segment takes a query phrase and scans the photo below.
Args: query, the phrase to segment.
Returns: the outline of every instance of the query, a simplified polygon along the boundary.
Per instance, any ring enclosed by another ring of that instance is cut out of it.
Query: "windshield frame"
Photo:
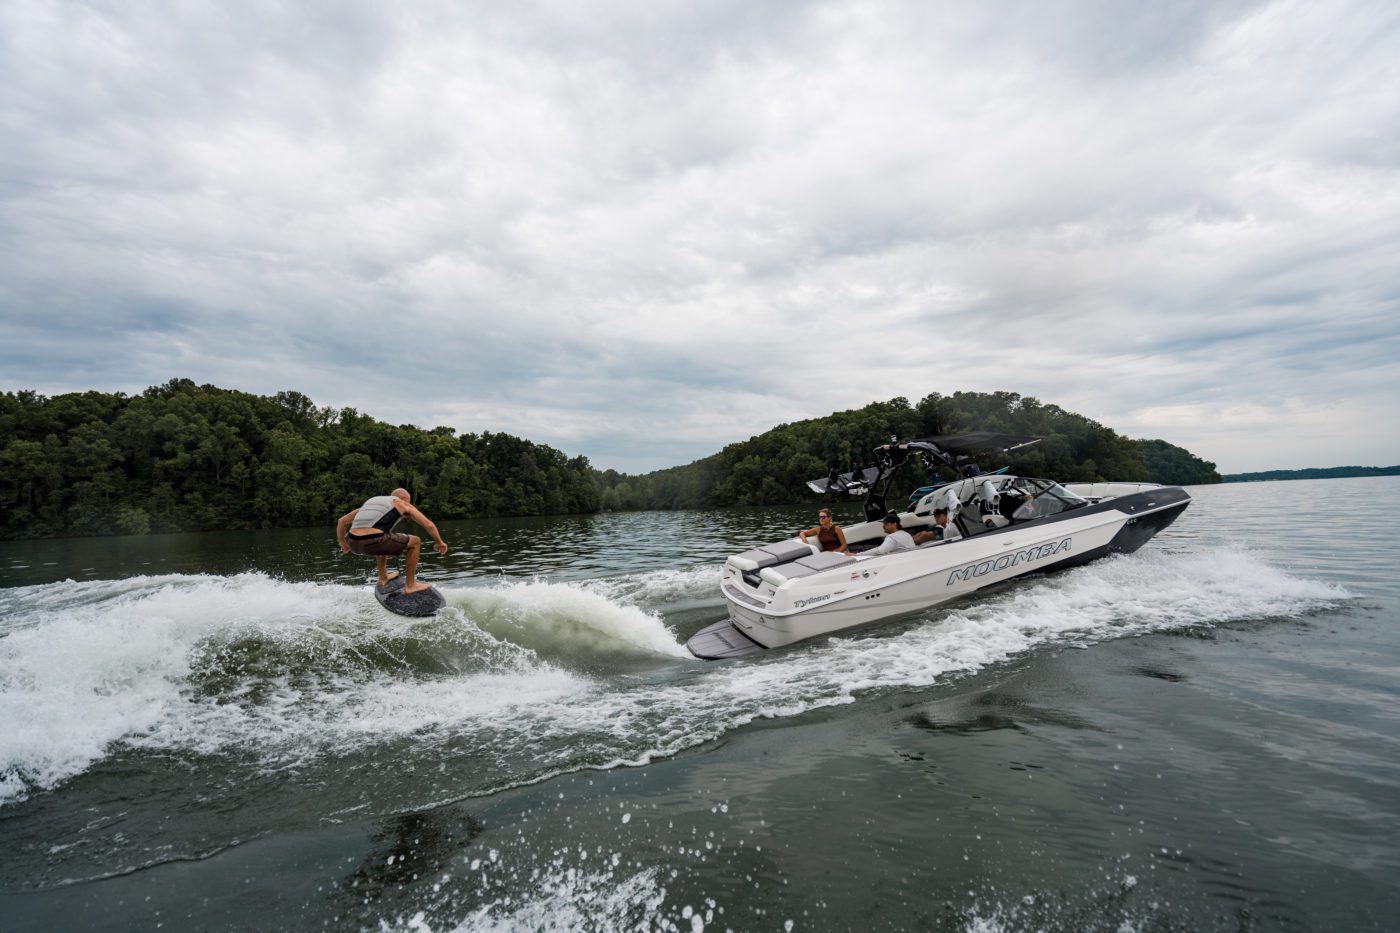
[[[1059,483],[1048,479],[1018,476],[1004,485],[1002,492],[1019,493],[1032,497],[1016,509],[1011,516],[1011,521],[1027,521],[1081,508],[1089,504],[1087,500],[1066,489]],[[1058,506],[1048,511],[1036,504],[1053,500]]]

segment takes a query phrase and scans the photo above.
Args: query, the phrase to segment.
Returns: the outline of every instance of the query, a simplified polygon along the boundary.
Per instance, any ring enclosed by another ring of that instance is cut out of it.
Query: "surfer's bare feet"
[[[387,586],[386,585],[399,577],[399,571],[395,571],[380,580],[378,585],[381,587]]]
[[[405,595],[429,589],[432,585],[419,581],[415,581],[414,583],[406,585],[404,589]]]

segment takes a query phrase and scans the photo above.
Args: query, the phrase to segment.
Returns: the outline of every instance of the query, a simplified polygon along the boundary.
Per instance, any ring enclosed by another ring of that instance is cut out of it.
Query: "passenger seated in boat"
[[[863,556],[870,556],[912,549],[915,547],[914,539],[906,532],[901,529],[901,522],[898,514],[891,512],[883,518],[883,530],[886,536],[879,546],[868,552]]]
[[[921,545],[929,542],[954,540],[962,537],[960,530],[950,519],[949,509],[935,509],[934,514],[935,526],[931,529],[913,534],[913,540],[916,545]]]
[[[819,525],[799,532],[799,538],[806,544],[809,536],[816,536],[821,551],[828,551],[849,554],[848,546],[843,531],[840,526],[836,525],[829,510],[823,509],[818,513]]]

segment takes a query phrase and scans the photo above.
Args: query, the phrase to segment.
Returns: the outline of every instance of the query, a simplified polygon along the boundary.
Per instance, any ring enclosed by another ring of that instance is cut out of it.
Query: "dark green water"
[[[445,524],[452,554],[424,562],[450,606],[434,620],[406,621],[383,613],[364,586],[369,563],[340,555],[329,530],[0,544],[0,926],[6,929],[808,929],[1099,930],[1396,929],[1400,878],[1400,548],[1379,503],[1395,500],[1400,479],[1380,478],[1203,487],[1185,516],[1137,555],[1019,584],[861,633],[734,663],[697,663],[680,649],[687,635],[724,615],[715,582],[724,555],[807,525],[811,510],[660,514]]]

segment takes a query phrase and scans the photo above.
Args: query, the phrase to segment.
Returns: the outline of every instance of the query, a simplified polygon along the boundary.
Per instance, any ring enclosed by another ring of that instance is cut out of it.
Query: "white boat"
[[[794,538],[754,548],[726,559],[720,582],[729,617],[696,633],[686,644],[694,656],[707,659],[730,658],[849,630],[901,614],[924,609],[1024,575],[1083,564],[1112,553],[1132,553],[1183,512],[1192,499],[1181,487],[1139,483],[1073,485],[1087,488],[1080,492],[1050,480],[979,471],[971,458],[980,453],[1011,450],[1037,442],[1038,438],[981,432],[888,443],[875,451],[876,464],[809,483],[818,492],[865,492],[865,522],[842,527],[851,553],[821,552],[819,544]],[[885,495],[899,468],[915,456],[930,473],[942,466],[956,471],[962,479],[917,490],[908,508],[897,512],[902,530],[915,533],[933,528],[935,510],[947,507],[960,537],[928,542],[911,549],[874,555],[864,553],[884,539]]]

